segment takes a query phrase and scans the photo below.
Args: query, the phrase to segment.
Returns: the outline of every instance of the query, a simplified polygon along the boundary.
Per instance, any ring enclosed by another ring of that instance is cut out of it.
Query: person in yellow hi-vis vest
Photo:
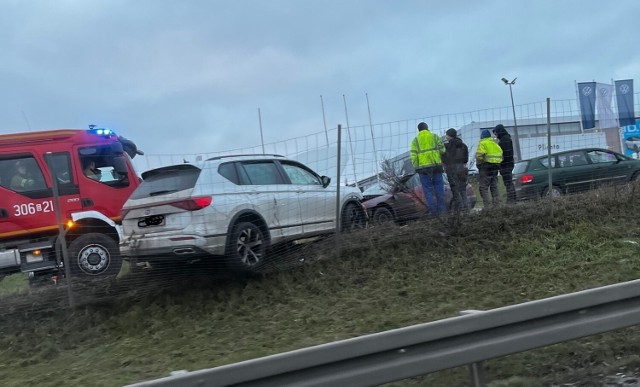
[[[419,132],[410,145],[410,156],[413,167],[420,176],[421,181],[427,207],[428,216],[433,217],[444,215],[445,211],[445,204],[444,183],[443,174],[444,170],[442,164],[441,156],[446,152],[441,138],[428,130],[428,125],[421,121],[418,125]]]
[[[497,182],[498,173],[503,156],[502,149],[493,139],[488,129],[481,132],[481,139],[478,145],[476,153],[476,162],[479,172],[479,189],[483,202],[483,209],[489,209],[499,205],[499,194]],[[491,192],[491,197],[489,194],[489,189]]]

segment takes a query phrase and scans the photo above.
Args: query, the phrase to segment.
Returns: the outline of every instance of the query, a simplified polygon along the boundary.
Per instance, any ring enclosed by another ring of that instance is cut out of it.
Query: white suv
[[[150,262],[207,259],[217,256],[225,256],[232,269],[242,272],[252,271],[263,261],[269,247],[277,244],[334,232],[336,227],[337,186],[330,185],[330,178],[319,175],[301,163],[276,155],[241,155],[214,157],[196,165],[187,163],[158,168],[142,173],[143,181],[125,204],[122,211],[123,237],[120,244],[121,254],[125,259]],[[361,205],[362,195],[357,188],[340,186],[340,228],[346,230],[364,227],[366,213]]]

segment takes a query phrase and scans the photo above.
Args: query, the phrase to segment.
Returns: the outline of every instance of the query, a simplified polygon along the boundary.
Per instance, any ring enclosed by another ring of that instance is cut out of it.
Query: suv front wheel
[[[366,228],[366,214],[364,210],[360,204],[352,201],[347,203],[343,209],[341,216],[341,232],[351,232],[362,229]]]
[[[231,267],[234,271],[245,273],[255,271],[258,266],[263,262],[266,252],[266,243],[264,235],[261,229],[251,222],[240,222],[234,226],[229,239],[227,250],[227,256],[230,261]]]

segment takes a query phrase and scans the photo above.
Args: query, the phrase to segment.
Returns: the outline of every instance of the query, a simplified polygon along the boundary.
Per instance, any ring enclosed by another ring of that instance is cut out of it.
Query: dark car
[[[364,200],[363,205],[367,210],[370,219],[375,225],[389,221],[401,222],[416,219],[424,215],[427,209],[421,184],[419,174],[413,173],[407,175],[400,177],[397,183],[393,185],[390,189],[384,190],[378,185],[371,187],[363,192]],[[445,174],[444,173],[445,185],[445,199],[447,208],[452,211],[452,194]],[[471,185],[467,183],[467,190],[468,204],[470,209],[474,207],[476,203],[476,197]]]
[[[549,161],[547,155],[517,162],[513,171],[513,177],[516,190],[517,199],[522,200],[581,192],[607,185],[625,183],[635,180],[640,174],[640,161],[610,150],[598,148],[585,148],[551,154],[551,187],[549,183],[548,169]]]

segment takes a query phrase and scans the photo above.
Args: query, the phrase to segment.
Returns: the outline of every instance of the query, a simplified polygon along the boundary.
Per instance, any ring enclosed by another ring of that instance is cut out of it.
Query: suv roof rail
[[[280,157],[284,158],[285,156],[277,154],[236,154],[232,155],[228,155],[218,156],[206,159],[206,161],[217,160],[224,158],[236,157],[251,156],[263,156]]]

